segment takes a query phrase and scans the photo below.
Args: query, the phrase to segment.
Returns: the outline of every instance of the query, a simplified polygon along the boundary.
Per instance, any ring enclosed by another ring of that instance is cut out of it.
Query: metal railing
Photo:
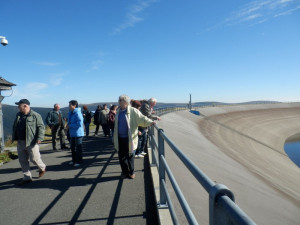
[[[174,107],[164,107],[155,109],[155,114],[160,116],[168,113],[178,111],[186,110],[189,108],[186,106],[178,106]]]
[[[165,144],[166,142],[169,146],[186,167],[209,194],[209,225],[252,225],[257,224],[250,218],[235,204],[234,195],[224,184],[217,184],[213,181],[192,162],[166,135],[163,130],[154,125],[149,129],[149,139],[152,155],[152,164],[157,167],[159,174],[159,185],[160,197],[158,207],[168,207],[172,218],[173,224],[179,224],[172,202],[167,189],[166,178],[166,173],[178,199],[184,213],[189,224],[198,224],[198,223],[178,185],[165,157]],[[156,109],[156,114],[161,115],[171,111],[172,106],[161,111]],[[175,111],[187,109],[187,107],[177,108],[173,107],[173,111]]]

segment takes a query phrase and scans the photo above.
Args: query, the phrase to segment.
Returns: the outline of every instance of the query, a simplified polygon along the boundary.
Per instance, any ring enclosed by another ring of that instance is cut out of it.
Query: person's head
[[[78,108],[78,102],[76,100],[73,100],[69,101],[69,108],[72,112],[75,108]]]
[[[121,109],[123,109],[128,108],[126,107],[130,104],[130,100],[129,96],[128,96],[124,94],[119,96],[119,100],[118,101]]]
[[[103,104],[103,109],[107,109],[107,105],[105,104]]]
[[[27,115],[30,111],[30,102],[26,99],[22,99],[18,102],[15,102],[16,106],[17,104],[18,106],[19,111],[25,115]]]
[[[117,105],[112,105],[110,108],[110,110],[115,111],[117,109]]]
[[[99,105],[98,104],[97,109],[101,109],[101,105]]]
[[[140,109],[141,105],[142,105],[140,101],[136,100],[131,100],[131,106],[135,108]]]
[[[54,103],[54,109],[55,111],[59,111],[60,109],[60,105],[56,103],[55,105]]]
[[[148,101],[150,105],[151,109],[152,108],[156,105],[157,101],[155,98],[150,98]]]
[[[83,105],[83,109],[85,110],[89,110],[88,109],[87,105]]]

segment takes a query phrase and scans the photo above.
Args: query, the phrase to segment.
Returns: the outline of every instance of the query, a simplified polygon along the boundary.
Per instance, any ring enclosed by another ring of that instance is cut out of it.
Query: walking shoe
[[[143,158],[145,157],[141,154],[139,154],[135,157],[139,158]]]
[[[133,174],[129,176],[131,178],[129,179],[134,179],[135,178],[135,174]]]
[[[61,150],[67,150],[70,149],[66,146],[63,146],[62,145]]]
[[[46,172],[46,168],[44,171],[40,171],[39,174],[39,178],[41,178]]]
[[[129,174],[122,174],[121,177],[123,179],[129,178]]]
[[[74,164],[75,167],[79,167],[81,164],[77,163]]]
[[[68,165],[73,165],[75,163],[72,161],[68,163],[70,164]]]
[[[148,154],[144,152],[140,153],[144,156]]]
[[[21,186],[26,184],[32,182],[31,178],[30,180],[25,180],[23,179],[20,181],[15,185],[20,186]]]

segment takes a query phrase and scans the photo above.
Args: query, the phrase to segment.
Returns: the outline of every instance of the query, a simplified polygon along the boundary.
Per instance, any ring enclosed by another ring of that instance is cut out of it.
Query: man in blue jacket
[[[84,134],[83,121],[83,116],[81,112],[81,110],[78,106],[78,102],[75,100],[71,100],[69,103],[69,111],[70,109],[68,116],[68,126],[70,134],[71,147],[72,155],[72,161],[68,164],[72,165],[76,166],[76,167],[81,165],[82,161],[82,142]]]

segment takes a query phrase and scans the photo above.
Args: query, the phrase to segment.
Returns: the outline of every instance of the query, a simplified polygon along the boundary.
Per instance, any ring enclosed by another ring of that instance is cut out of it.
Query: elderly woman
[[[130,98],[126,95],[120,95],[119,98],[119,109],[118,109],[115,117],[114,136],[114,145],[116,150],[118,151],[120,164],[122,171],[122,178],[128,178],[135,179],[134,168],[134,151],[137,147],[138,141],[138,126],[146,127],[155,123],[150,119],[145,116],[136,109],[130,106]]]

